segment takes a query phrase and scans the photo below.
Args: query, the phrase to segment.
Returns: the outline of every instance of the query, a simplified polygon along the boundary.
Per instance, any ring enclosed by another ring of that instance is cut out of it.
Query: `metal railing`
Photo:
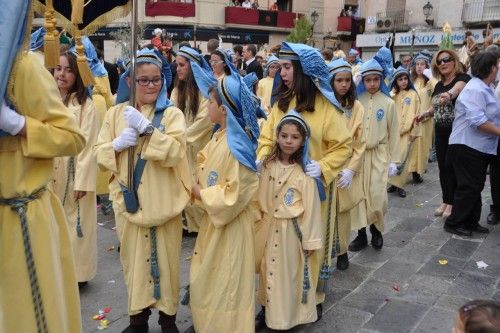
[[[378,12],[376,16],[377,21],[376,30],[379,31],[408,31],[410,28],[408,22],[409,12],[406,10],[402,10],[398,11],[392,11]]]
[[[462,22],[483,22],[500,21],[500,0],[465,0],[462,13]]]

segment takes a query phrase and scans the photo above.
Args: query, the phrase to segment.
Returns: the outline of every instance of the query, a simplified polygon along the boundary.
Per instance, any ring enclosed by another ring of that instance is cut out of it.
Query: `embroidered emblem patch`
[[[284,202],[287,206],[291,206],[293,202],[294,196],[294,190],[291,188],[289,188],[285,194],[284,197]]]
[[[218,177],[218,175],[216,171],[210,171],[210,172],[207,179],[207,186],[209,187],[213,186],[217,183]]]
[[[409,105],[411,104],[411,98],[410,97],[406,97],[404,100],[404,104]]]
[[[379,109],[378,111],[377,109],[376,116],[377,121],[381,121],[383,119],[384,115],[384,111],[383,109]]]
[[[160,124],[158,128],[159,131],[164,134],[165,132],[165,126],[162,124]]]

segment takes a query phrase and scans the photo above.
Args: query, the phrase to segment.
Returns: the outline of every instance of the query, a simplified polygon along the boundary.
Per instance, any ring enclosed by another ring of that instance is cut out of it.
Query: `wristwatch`
[[[149,124],[145,129],[143,133],[140,134],[141,138],[143,136],[151,136],[153,133],[154,132],[154,128],[152,124]]]

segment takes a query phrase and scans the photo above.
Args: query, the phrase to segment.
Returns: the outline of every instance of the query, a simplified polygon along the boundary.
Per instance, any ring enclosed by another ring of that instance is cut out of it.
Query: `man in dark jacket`
[[[256,46],[252,44],[249,44],[244,46],[243,50],[244,68],[247,74],[254,72],[257,76],[259,80],[263,78],[263,69],[259,62],[255,59],[255,58],[257,51]]]

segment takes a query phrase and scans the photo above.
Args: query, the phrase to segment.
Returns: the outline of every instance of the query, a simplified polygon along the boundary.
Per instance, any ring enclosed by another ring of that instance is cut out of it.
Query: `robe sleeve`
[[[398,163],[400,158],[399,137],[400,139],[399,130],[399,123],[398,116],[395,110],[394,102],[390,101],[392,102],[388,105],[387,114],[387,127],[388,125],[387,132],[389,137],[388,144],[389,162]]]
[[[127,153],[127,149],[120,153],[115,152],[112,143],[113,139],[116,138],[114,123],[115,114],[117,111],[118,105],[110,109],[105,115],[98,137],[97,142],[94,148],[96,155],[97,159],[97,163],[101,170],[108,170],[116,174],[118,173],[118,163],[117,156],[122,153]]]
[[[358,101],[355,105],[356,107],[353,113],[354,120],[352,130],[353,128],[353,139],[352,150],[353,148],[352,156],[347,165],[347,168],[357,173],[360,171],[362,158],[366,149],[366,138],[363,129],[364,108],[362,106]]]
[[[226,176],[224,181],[211,187],[205,188],[200,191],[201,200],[204,208],[209,216],[211,221],[216,228],[221,228],[233,221],[241,212],[249,206],[251,201],[257,190],[258,186],[258,178],[255,172],[248,169],[239,163],[235,158],[231,156],[229,161],[225,168],[225,174]]]
[[[80,129],[85,137],[87,143],[82,151],[77,155],[75,163],[75,177],[74,190],[81,191],[87,191],[94,192],[96,189],[97,166],[95,152],[93,151],[93,147],[96,143],[99,130],[99,115],[91,99],[89,97],[85,103],[80,115]]]
[[[19,68],[16,72],[15,84],[13,88],[13,94],[20,104],[26,105],[26,110],[17,110],[25,116],[26,137],[21,137],[22,152],[25,157],[40,158],[50,158],[60,156],[73,156],[82,150],[85,144],[85,139],[79,130],[73,116],[68,109],[62,102],[56,83],[50,73],[32,56],[26,55],[18,63]],[[32,84],[35,78],[37,84]]]
[[[302,199],[304,211],[301,224],[302,238],[302,246],[304,250],[316,250],[322,248],[322,231],[321,210],[321,206],[319,196],[317,189],[316,182],[311,178],[306,176],[303,183],[302,195]]]
[[[169,107],[165,112],[161,123],[165,126],[165,134],[155,128],[151,137],[145,139],[146,141],[143,148],[141,157],[146,160],[156,161],[160,161],[162,167],[171,167],[176,166],[185,155],[186,149],[186,125],[184,117],[181,111],[175,107]]]
[[[187,142],[192,143],[196,142],[200,140],[208,134],[213,128],[213,124],[210,119],[208,113],[208,102],[210,101],[200,95],[200,103],[197,114],[195,118],[193,123],[187,128]]]
[[[264,122],[258,141],[259,145],[257,151],[257,160],[263,161],[265,157],[271,153],[273,146],[274,139],[276,135],[275,133],[276,115],[281,112],[278,109],[277,103],[275,103],[272,110],[268,116],[268,119]]]

